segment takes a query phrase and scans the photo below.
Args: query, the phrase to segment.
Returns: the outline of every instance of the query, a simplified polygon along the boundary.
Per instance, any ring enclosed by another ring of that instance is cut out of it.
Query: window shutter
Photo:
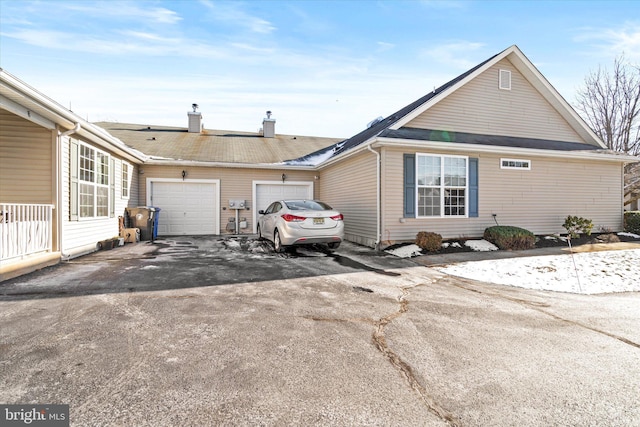
[[[79,163],[78,144],[77,140],[69,139],[70,145],[70,190],[69,197],[70,221],[77,221],[79,218],[79,199],[78,195],[79,191]]]
[[[415,209],[416,203],[415,199],[416,195],[415,170],[415,154],[404,154],[404,217],[415,218]]]
[[[115,169],[116,161],[112,156],[110,163],[110,172],[109,176],[110,192],[110,216],[111,218],[115,217],[116,188],[115,181],[116,174],[115,173]]]
[[[469,158],[469,214],[468,212],[469,217],[479,217],[479,212],[478,175],[478,158]]]

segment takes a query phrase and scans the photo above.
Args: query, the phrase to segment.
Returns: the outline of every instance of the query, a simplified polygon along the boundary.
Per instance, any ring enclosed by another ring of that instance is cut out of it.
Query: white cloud
[[[246,12],[241,7],[243,3],[222,3],[209,0],[201,0],[201,3],[209,9],[211,18],[215,20],[231,24],[235,27],[245,27],[254,33],[263,34],[268,34],[276,30],[276,27],[270,22],[259,17],[254,16]]]
[[[387,51],[393,49],[395,46],[396,45],[391,43],[379,41],[377,43],[379,52]]]
[[[124,20],[142,20],[156,23],[175,24],[183,19],[174,11],[165,8],[157,7],[144,7],[143,5],[149,3],[142,3],[142,6],[131,2],[113,1],[107,2],[91,2],[93,3],[80,2],[58,3],[57,6],[67,10],[80,12],[88,16],[105,16],[118,17]]]
[[[613,58],[623,54],[628,59],[632,61],[640,61],[640,24],[633,22],[626,22],[619,27],[606,29],[607,28],[583,28],[580,35],[576,36],[574,41],[581,42],[592,43],[596,49],[595,54]]]

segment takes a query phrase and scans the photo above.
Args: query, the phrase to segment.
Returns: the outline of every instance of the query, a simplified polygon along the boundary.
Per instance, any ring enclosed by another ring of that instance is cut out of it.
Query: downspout
[[[62,217],[62,202],[63,197],[61,187],[63,181],[62,155],[63,152],[62,147],[62,138],[78,132],[81,128],[79,121],[73,128],[64,132],[58,131],[58,135],[56,147],[57,154],[56,165],[58,169],[56,178],[58,181],[56,184],[56,213],[57,241],[57,248],[61,255],[62,259],[69,258],[69,255],[63,253],[62,242],[63,244],[62,233],[63,222]]]
[[[380,249],[381,225],[381,162],[381,158],[380,153],[376,151],[371,148],[371,144],[367,145],[367,149],[377,156],[377,178],[376,182],[377,186],[376,191],[376,204],[377,202],[376,211],[376,236],[375,249],[378,250]]]

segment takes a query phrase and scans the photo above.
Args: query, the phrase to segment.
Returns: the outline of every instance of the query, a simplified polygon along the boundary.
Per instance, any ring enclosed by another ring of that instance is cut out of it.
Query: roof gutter
[[[261,164],[241,163],[219,162],[214,161],[210,162],[205,161],[189,160],[161,159],[151,157],[144,161],[144,165],[161,165],[201,167],[222,167],[227,168],[231,167],[236,168],[261,169],[288,170],[313,171],[317,170],[317,166],[293,166],[280,163],[267,163]]]
[[[81,128],[81,125],[78,121],[73,128],[64,132],[62,132],[58,131],[58,135],[61,137],[65,137],[75,133],[79,132]]]

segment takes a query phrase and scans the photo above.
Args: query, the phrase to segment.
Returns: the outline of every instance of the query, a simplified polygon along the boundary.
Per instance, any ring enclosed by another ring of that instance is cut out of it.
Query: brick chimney
[[[263,137],[267,138],[271,138],[275,137],[275,124],[276,120],[271,118],[272,111],[268,111],[266,112],[267,116],[263,121]]]
[[[202,117],[201,113],[196,111],[199,107],[198,104],[192,104],[193,111],[188,113],[188,132],[193,133],[201,133],[202,129]]]

